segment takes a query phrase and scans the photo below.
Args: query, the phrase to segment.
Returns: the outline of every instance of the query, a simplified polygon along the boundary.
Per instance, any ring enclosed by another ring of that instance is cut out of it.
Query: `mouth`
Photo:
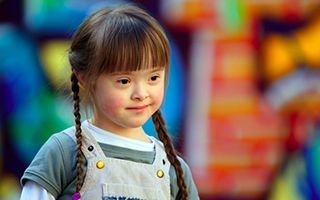
[[[127,110],[140,111],[142,111],[148,107],[148,105],[142,105],[144,106],[140,106],[128,107]]]

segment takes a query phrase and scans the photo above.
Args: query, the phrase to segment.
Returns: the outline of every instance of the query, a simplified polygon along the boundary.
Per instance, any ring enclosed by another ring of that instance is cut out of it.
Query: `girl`
[[[187,165],[177,154],[170,139],[159,109],[162,102],[169,71],[169,44],[164,32],[156,20],[141,9],[134,6],[124,6],[112,9],[106,8],[96,12],[86,19],[80,26],[73,38],[69,54],[69,58],[72,68],[71,78],[74,106],[75,126],[67,129],[50,137],[37,154],[32,162],[25,172],[21,180],[23,187],[21,199],[80,199],[84,200],[89,199],[120,200],[137,199],[199,199],[198,194],[190,170]],[[142,126],[151,116],[161,142],[145,133]],[[93,111],[92,118],[80,123],[80,100]]]

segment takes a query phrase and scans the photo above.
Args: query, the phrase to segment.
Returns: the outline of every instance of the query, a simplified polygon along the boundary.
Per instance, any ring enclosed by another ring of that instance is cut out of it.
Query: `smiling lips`
[[[148,105],[143,105],[145,106],[140,106],[130,107],[126,108],[129,110],[138,111],[143,111],[146,107],[147,109]]]

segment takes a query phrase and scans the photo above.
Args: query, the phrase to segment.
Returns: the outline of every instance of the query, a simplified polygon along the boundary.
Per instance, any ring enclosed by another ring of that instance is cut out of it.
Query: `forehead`
[[[159,57],[159,55],[151,55],[151,52],[138,52],[134,53],[133,54],[131,50],[124,51],[126,50],[120,50],[125,54],[118,53],[116,56],[116,62],[108,62],[108,65],[104,67],[104,71],[107,73],[127,72],[142,71],[149,71],[161,69],[166,69],[168,64],[167,56],[163,57]],[[110,59],[110,56],[109,58],[105,58],[106,60]]]

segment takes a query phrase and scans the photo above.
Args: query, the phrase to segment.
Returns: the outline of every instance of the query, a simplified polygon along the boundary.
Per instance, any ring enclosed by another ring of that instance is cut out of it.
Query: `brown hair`
[[[87,81],[85,90],[82,99],[85,104],[90,104],[90,94],[93,90],[96,78],[102,73],[108,73],[126,71],[134,71],[149,68],[155,68],[164,67],[167,75],[169,70],[169,44],[166,35],[157,21],[143,10],[135,6],[129,5],[113,8],[105,8],[98,11],[89,16],[80,26],[72,38],[72,42],[69,54],[69,59],[72,69],[71,79],[74,104],[74,111],[76,132],[77,144],[77,174],[76,191],[80,192],[83,176],[84,176],[82,166],[84,159],[81,152],[82,140],[80,114],[80,90],[76,73],[80,73],[85,74]],[[171,140],[169,136],[163,119],[159,110],[154,113],[152,117],[159,139],[163,142],[167,156],[170,162],[174,166],[176,173],[178,186],[180,190],[181,199],[187,199],[188,195],[182,168]]]

